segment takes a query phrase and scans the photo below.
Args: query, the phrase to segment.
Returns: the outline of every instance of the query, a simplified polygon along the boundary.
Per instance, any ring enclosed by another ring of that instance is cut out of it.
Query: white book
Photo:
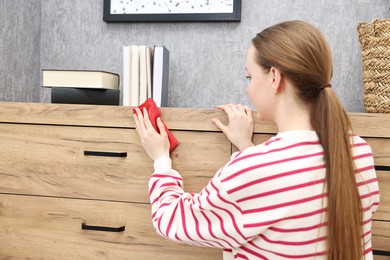
[[[119,89],[119,75],[115,73],[111,72],[94,70],[74,70],[52,69],[42,69],[42,87],[56,88],[57,87],[80,88],[103,89]]]
[[[147,48],[146,57],[146,61],[147,79],[147,98],[152,98],[152,72],[153,54],[153,49],[149,47]]]
[[[139,46],[140,58],[140,66],[139,71],[140,75],[139,80],[139,104],[141,104],[146,101],[147,97],[147,50],[147,46],[142,46]]]
[[[123,70],[122,99],[122,105],[125,106],[130,106],[130,66],[131,54],[131,50],[130,46],[123,46]]]
[[[153,99],[158,107],[163,107],[168,105],[168,94],[169,72],[169,53],[168,49],[164,46],[155,46],[153,54],[153,76],[152,83],[153,81],[152,90],[152,95]]]
[[[140,104],[139,101],[139,73],[140,61],[139,50],[139,46],[133,45],[131,47],[131,61],[130,90],[130,106],[137,106]]]

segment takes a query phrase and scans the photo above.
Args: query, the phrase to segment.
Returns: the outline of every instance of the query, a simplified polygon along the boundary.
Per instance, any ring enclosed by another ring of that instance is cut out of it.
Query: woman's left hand
[[[253,121],[252,110],[247,106],[231,104],[223,105],[217,106],[217,108],[223,110],[227,114],[229,121],[228,125],[224,125],[222,122],[215,118],[212,119],[212,120],[220,130],[221,129],[230,141],[232,143],[241,151],[249,147],[255,145],[252,143],[253,129]]]
[[[157,119],[157,124],[160,134],[155,130],[151,122],[146,108],[143,109],[143,115],[138,107],[136,110],[136,114],[133,115],[137,133],[140,139],[142,145],[149,157],[154,161],[160,157],[165,156],[169,157],[169,151],[170,145],[167,133],[164,125],[159,116]]]

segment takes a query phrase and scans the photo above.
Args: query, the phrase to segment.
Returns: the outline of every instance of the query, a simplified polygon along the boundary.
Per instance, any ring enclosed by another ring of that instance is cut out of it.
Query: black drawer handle
[[[390,166],[375,165],[375,170],[380,171],[390,171]]]
[[[85,156],[94,156],[111,157],[127,157],[127,152],[114,152],[96,151],[89,151],[85,150],[84,153]]]
[[[125,230],[125,226],[115,227],[96,226],[94,226],[88,225],[84,223],[82,223],[82,230],[91,230],[96,231],[113,232],[123,232]]]
[[[386,256],[390,256],[390,251],[375,250],[373,250],[373,254],[376,255]]]

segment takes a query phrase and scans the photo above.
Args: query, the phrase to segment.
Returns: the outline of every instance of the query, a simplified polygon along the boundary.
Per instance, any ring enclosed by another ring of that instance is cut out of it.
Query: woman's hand
[[[169,156],[169,151],[170,145],[167,133],[164,125],[159,116],[157,119],[157,124],[160,134],[155,130],[151,122],[146,108],[143,108],[143,115],[138,107],[136,110],[136,114],[134,114],[134,120],[137,132],[140,139],[142,145],[146,152],[153,161],[157,159],[162,156]]]
[[[249,107],[241,105],[228,104],[224,105],[217,106],[217,108],[223,110],[227,114],[229,121],[227,126],[223,124],[219,119],[213,118],[212,120],[216,125],[227,137],[230,141],[232,143],[241,151],[249,147],[255,145],[252,143],[253,129],[253,120],[252,111]]]

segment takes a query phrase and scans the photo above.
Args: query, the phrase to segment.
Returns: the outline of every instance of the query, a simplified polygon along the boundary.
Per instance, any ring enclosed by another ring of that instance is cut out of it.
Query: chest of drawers
[[[127,107],[22,103],[0,103],[0,256],[5,258],[76,259],[222,259],[221,250],[176,244],[158,236],[152,227],[148,194],[148,179],[153,170],[151,161],[143,150],[134,127],[131,110]],[[234,148],[226,138],[211,122],[211,118],[216,117],[226,123],[227,119],[223,112],[210,109],[162,108],[162,117],[181,144],[172,153],[174,167],[183,175],[186,191],[199,192],[217,170],[227,162]],[[356,132],[366,137],[372,146],[379,166],[378,175],[381,182],[381,206],[374,222],[374,247],[379,252],[390,251],[389,193],[390,178],[387,171],[390,164],[390,118],[363,114],[352,115],[352,120],[357,127]],[[254,139],[256,143],[262,142],[276,132],[275,126],[265,122],[256,122]]]
[[[76,106],[68,105],[1,103],[0,108],[0,253],[1,257],[67,259],[154,259],[217,259],[222,257],[220,250],[179,245],[166,240],[156,235],[151,222],[148,192],[148,179],[153,170],[151,161],[144,152],[133,125],[131,110],[125,107]],[[175,165],[183,174],[189,191],[199,192],[219,166],[228,160],[231,150],[229,143],[221,132],[202,132],[178,127],[174,133],[181,143],[173,154]]]

